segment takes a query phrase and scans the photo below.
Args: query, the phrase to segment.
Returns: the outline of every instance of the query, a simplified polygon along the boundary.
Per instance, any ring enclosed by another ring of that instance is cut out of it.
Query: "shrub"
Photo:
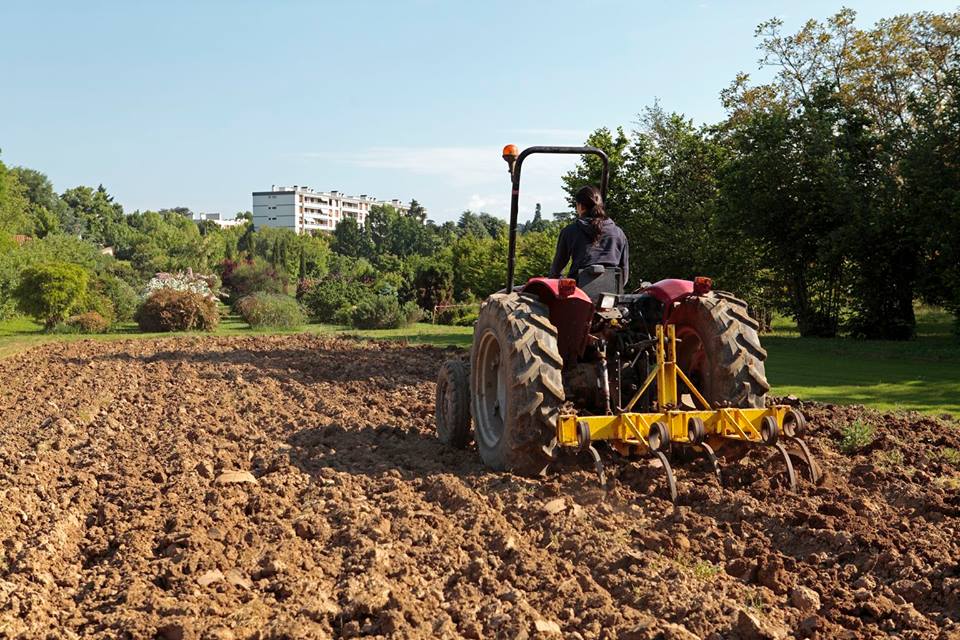
[[[271,328],[290,329],[300,328],[306,321],[306,314],[296,300],[286,295],[265,293],[252,294],[240,299],[235,306],[238,312],[249,325],[254,328],[267,327]]]
[[[874,439],[875,430],[874,426],[861,420],[857,420],[842,429],[841,434],[842,438],[840,446],[842,451],[846,453],[853,453],[869,445]]]
[[[69,317],[64,323],[67,327],[77,333],[106,333],[112,323],[99,313],[95,311],[88,311],[83,313]]]
[[[318,282],[303,295],[303,302],[312,317],[319,322],[328,322],[335,321],[344,324],[351,324],[347,322],[341,322],[334,317],[338,311],[356,306],[365,300],[369,300],[374,297],[369,288],[357,282],[350,282],[339,277],[333,276]]]
[[[180,291],[168,288],[162,288],[149,295],[136,312],[135,318],[142,332],[154,332],[200,330],[209,331],[215,329],[219,321],[219,313],[216,300],[207,295],[192,291]]]
[[[100,294],[108,299],[113,307],[114,321],[124,322],[132,320],[139,301],[136,291],[129,284],[119,277],[111,274],[103,274],[94,281],[93,288]]]
[[[475,309],[463,314],[455,320],[454,324],[457,326],[474,326],[478,319],[479,314],[478,310]]]
[[[339,323],[362,329],[380,329],[397,328],[408,325],[420,319],[421,313],[420,309],[412,302],[401,305],[394,296],[373,296],[363,300],[355,306],[342,308],[334,315],[334,320]]]
[[[87,291],[88,281],[88,273],[80,266],[64,263],[47,263],[25,268],[20,275],[20,281],[14,292],[21,310],[43,322],[48,329],[63,321],[82,302]]]
[[[475,323],[479,312],[479,303],[468,303],[464,304],[447,306],[437,311],[433,319],[436,324],[464,326],[470,326]]]
[[[254,260],[237,263],[228,260],[221,264],[223,285],[229,290],[230,301],[234,303],[241,298],[256,292],[283,294],[287,293],[288,280],[286,275],[259,258]]]
[[[107,322],[108,326],[113,324],[115,320],[115,309],[111,300],[104,295],[94,290],[88,290],[76,307],[77,315],[91,312],[97,314]]]

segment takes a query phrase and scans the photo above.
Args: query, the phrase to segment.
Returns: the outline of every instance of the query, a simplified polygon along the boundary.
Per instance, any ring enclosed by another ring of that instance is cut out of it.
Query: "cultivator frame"
[[[667,478],[671,500],[676,501],[677,493],[676,480],[666,453],[673,446],[699,449],[711,464],[718,481],[722,482],[720,466],[715,450],[732,442],[744,445],[767,446],[778,452],[785,465],[790,488],[796,490],[797,479],[791,453],[801,459],[807,468],[809,479],[815,484],[820,481],[820,470],[807,445],[797,434],[806,425],[802,414],[789,406],[775,405],[763,408],[712,407],[677,363],[675,325],[660,325],[656,327],[656,365],[625,407],[614,414],[585,416],[572,413],[561,414],[558,419],[556,436],[559,447],[589,452],[593,459],[602,484],[607,482],[599,454],[593,446],[593,441],[606,441],[623,454],[649,452],[659,460]],[[656,411],[647,413],[631,412],[638,401],[655,381],[657,392]],[[682,409],[679,394],[679,382],[684,384],[701,409]],[[791,445],[792,452],[785,446],[784,441]]]

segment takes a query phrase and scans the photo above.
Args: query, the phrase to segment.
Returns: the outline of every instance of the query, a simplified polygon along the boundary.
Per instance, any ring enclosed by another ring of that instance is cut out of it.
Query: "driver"
[[[594,265],[602,265],[606,267],[620,267],[622,275],[622,284],[626,284],[629,274],[629,252],[627,239],[624,233],[608,216],[604,208],[599,189],[593,186],[584,186],[575,193],[575,203],[578,219],[568,225],[561,231],[550,271],[550,278],[559,278],[565,265],[571,261],[568,277],[575,278],[583,268]]]

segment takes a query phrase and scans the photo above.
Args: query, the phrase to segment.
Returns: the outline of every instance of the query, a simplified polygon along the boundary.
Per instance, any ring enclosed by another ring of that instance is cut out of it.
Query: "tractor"
[[[450,359],[440,368],[436,391],[436,427],[439,440],[461,449],[474,440],[483,462],[492,469],[530,476],[541,475],[563,450],[589,453],[603,485],[606,481],[602,459],[594,445],[602,440],[623,456],[649,455],[658,459],[665,474],[670,500],[677,501],[677,488],[671,462],[705,457],[719,483],[723,481],[718,457],[738,460],[753,447],[768,447],[785,466],[787,485],[797,489],[797,461],[816,484],[821,473],[807,445],[799,436],[806,424],[802,413],[790,406],[767,404],[766,355],[758,336],[758,324],[749,314],[747,304],[730,293],[714,290],[710,278],[670,279],[644,284],[628,294],[619,267],[591,265],[571,278],[534,277],[520,287],[514,284],[515,259],[521,171],[525,159],[534,154],[575,154],[598,157],[602,166],[600,190],[605,202],[609,176],[609,157],[595,147],[533,146],[521,151],[509,144],[503,151],[512,183],[506,287],[483,301],[475,327],[469,361]]]

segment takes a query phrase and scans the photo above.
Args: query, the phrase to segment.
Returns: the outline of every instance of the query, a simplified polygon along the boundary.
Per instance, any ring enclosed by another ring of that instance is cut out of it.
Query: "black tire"
[[[563,362],[557,346],[557,330],[550,321],[548,308],[533,297],[523,294],[493,294],[482,304],[475,328],[471,359],[471,406],[474,423],[474,437],[484,464],[493,469],[531,476],[541,474],[551,461],[557,421],[564,396],[561,372]]]
[[[464,449],[469,443],[471,438],[470,407],[469,364],[459,360],[448,360],[442,365],[438,374],[435,403],[435,417],[438,440],[458,449]]]
[[[764,363],[767,354],[761,345],[758,334],[759,324],[747,313],[747,304],[727,292],[715,291],[704,295],[687,297],[669,315],[669,322],[676,325],[677,336],[680,340],[677,346],[677,360],[680,367],[712,406],[731,406],[743,408],[761,408],[765,406],[767,393],[771,387],[766,380]]]

